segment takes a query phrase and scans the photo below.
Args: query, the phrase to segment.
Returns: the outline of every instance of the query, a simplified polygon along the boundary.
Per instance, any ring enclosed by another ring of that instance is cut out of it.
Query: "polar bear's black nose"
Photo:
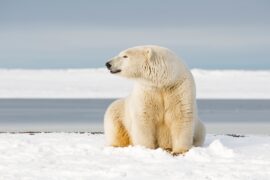
[[[106,64],[105,64],[108,69],[110,69],[111,65],[108,61]]]

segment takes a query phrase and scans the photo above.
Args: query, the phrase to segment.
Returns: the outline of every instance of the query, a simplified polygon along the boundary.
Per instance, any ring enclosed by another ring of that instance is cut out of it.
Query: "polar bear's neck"
[[[178,61],[174,61],[174,63],[168,64],[167,63],[166,68],[162,69],[154,69],[153,68],[152,73],[147,73],[141,78],[136,78],[135,81],[138,86],[144,87],[148,89],[152,88],[157,89],[157,88],[162,89],[167,87],[176,86],[182,83],[185,79],[192,78],[192,76],[186,65],[181,62]]]
[[[161,79],[154,82],[150,80],[142,79],[137,79],[134,84],[134,89],[138,89],[137,88],[145,90],[151,90],[149,91],[156,90],[172,89],[176,89],[176,88],[181,86],[183,82],[187,80],[191,80],[193,79],[191,74],[190,72],[186,72],[184,73],[179,75],[171,76],[171,78]]]

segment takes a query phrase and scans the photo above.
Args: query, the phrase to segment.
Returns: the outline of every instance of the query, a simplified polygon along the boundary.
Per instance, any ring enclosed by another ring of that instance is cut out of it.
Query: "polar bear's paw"
[[[173,151],[170,153],[174,156],[176,156],[184,154],[189,151],[189,149],[183,148],[181,149],[180,149],[176,151]]]

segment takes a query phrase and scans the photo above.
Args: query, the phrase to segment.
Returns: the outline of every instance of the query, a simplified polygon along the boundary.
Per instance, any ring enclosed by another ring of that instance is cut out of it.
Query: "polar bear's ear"
[[[153,51],[152,48],[148,47],[147,47],[144,52],[145,52],[145,56],[147,60],[151,60],[153,55]]]

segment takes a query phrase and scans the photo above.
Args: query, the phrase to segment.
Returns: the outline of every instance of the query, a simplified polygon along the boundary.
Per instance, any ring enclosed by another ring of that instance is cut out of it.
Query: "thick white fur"
[[[135,80],[135,86],[132,92],[127,98],[123,99],[117,100],[110,105],[105,114],[104,123],[106,141],[109,146],[122,147],[130,145],[140,145],[149,148],[162,148],[171,151],[175,154],[183,153],[187,151],[193,146],[199,146],[203,145],[205,136],[205,127],[199,119],[198,120],[195,90],[195,86],[192,74],[187,67],[173,52],[166,48],[155,46],[139,46],[125,50],[115,57],[109,62],[111,66],[110,69],[112,73],[119,71],[118,75]]]

